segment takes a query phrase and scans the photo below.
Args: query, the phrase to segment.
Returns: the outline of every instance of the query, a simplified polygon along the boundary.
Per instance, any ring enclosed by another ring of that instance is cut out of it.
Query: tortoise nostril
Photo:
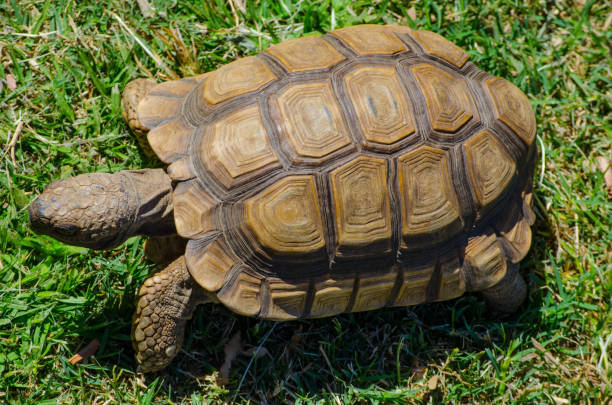
[[[42,202],[40,198],[36,198],[31,204],[28,211],[29,220],[30,228],[35,232],[39,234],[48,232],[49,224],[48,205]]]
[[[31,204],[28,211],[30,228],[37,234],[45,234],[54,237],[70,237],[76,235],[79,231],[79,226],[71,221],[67,221],[64,214],[64,221],[51,221],[55,217],[66,211],[66,207],[60,205],[58,210],[57,205],[52,203],[55,198],[47,198],[43,195],[35,199]]]

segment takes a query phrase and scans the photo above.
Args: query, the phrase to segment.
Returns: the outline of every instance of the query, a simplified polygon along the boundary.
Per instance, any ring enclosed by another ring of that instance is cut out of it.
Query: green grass
[[[612,259],[612,205],[601,176],[592,166],[596,156],[612,156],[612,4],[608,1],[515,1],[417,1],[408,6],[392,1],[270,1],[153,1],[155,16],[145,19],[135,2],[57,1],[53,2],[8,0],[0,3],[0,234],[0,402],[25,403],[43,402],[210,403],[234,402],[275,403],[606,403],[612,395],[610,356],[612,349],[610,302]],[[72,247],[33,234],[27,227],[27,205],[53,179],[94,171],[114,171],[156,165],[144,157],[120,116],[120,92],[130,79],[151,75],[160,81],[205,72],[281,40],[363,22],[404,24],[439,32],[466,49],[481,69],[509,79],[529,95],[537,117],[540,158],[535,181],[537,218],[532,249],[520,266],[529,283],[529,299],[517,314],[502,320],[491,317],[478,296],[470,295],[445,303],[338,316],[333,318],[279,324],[236,316],[218,305],[201,307],[188,327],[185,348],[166,372],[143,377],[136,375],[129,335],[134,293],[154,266],[143,257],[139,238],[112,251],[100,253]],[[232,365],[229,384],[220,387],[216,382],[227,342],[239,330],[246,348],[262,346],[267,353],[251,362],[251,356],[239,356]],[[102,342],[96,357],[74,366],[67,359],[94,338]],[[136,43],[134,34],[150,49],[153,58]],[[130,28],[134,35],[123,29],[115,15]]]

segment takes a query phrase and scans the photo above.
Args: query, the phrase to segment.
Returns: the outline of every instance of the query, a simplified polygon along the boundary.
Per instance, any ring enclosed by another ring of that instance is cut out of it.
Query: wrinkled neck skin
[[[172,181],[162,168],[124,171],[115,174],[101,173],[83,174],[75,177],[58,180],[50,184],[41,195],[34,200],[29,208],[30,226],[36,233],[45,234],[66,243],[98,250],[111,249],[121,244],[130,237],[138,235],[155,236],[162,236],[176,233],[173,215],[172,192]]]

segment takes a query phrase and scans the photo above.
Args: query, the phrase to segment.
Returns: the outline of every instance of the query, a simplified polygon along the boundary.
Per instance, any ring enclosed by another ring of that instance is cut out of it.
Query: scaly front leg
[[[139,293],[139,297],[132,327],[132,341],[136,354],[136,358],[144,372],[153,372],[165,368],[178,353],[183,343],[184,331],[187,320],[191,318],[197,305],[216,300],[193,280],[186,266],[185,259],[182,255],[164,269],[146,280]]]

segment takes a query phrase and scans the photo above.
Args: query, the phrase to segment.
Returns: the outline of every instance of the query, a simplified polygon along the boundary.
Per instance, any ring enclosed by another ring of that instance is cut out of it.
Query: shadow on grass
[[[184,348],[166,371],[144,376],[146,385],[160,378],[162,391],[167,391],[171,399],[177,402],[202,392],[205,385],[209,389],[216,384],[217,373],[224,361],[224,348],[231,337],[240,330],[245,350],[261,346],[264,353],[249,364],[251,356],[238,356],[232,365],[229,383],[218,394],[228,400],[243,397],[257,401],[294,402],[296,398],[328,393],[343,395],[352,390],[377,391],[399,388],[423,387],[433,368],[440,368],[447,372],[467,367],[484,356],[497,365],[495,358],[511,351],[510,342],[518,339],[522,350],[531,344],[541,327],[548,327],[542,323],[543,298],[541,293],[543,265],[547,253],[554,245],[548,225],[539,219],[534,226],[534,241],[530,253],[521,264],[521,273],[526,277],[529,288],[528,299],[515,314],[500,319],[488,311],[484,302],[477,294],[468,294],[455,300],[403,308],[388,308],[375,311],[341,315],[329,318],[277,323],[239,316],[219,305],[208,304],[200,307],[187,327]],[[136,370],[130,339],[130,324],[137,285],[126,286],[121,300],[110,305],[102,312],[87,320],[95,328],[82,334],[87,338],[100,337],[100,330],[105,330],[98,362],[109,370],[116,366],[130,373]],[[425,390],[419,399],[439,401],[441,393],[435,390]],[[263,338],[273,326],[273,331],[264,342]]]

